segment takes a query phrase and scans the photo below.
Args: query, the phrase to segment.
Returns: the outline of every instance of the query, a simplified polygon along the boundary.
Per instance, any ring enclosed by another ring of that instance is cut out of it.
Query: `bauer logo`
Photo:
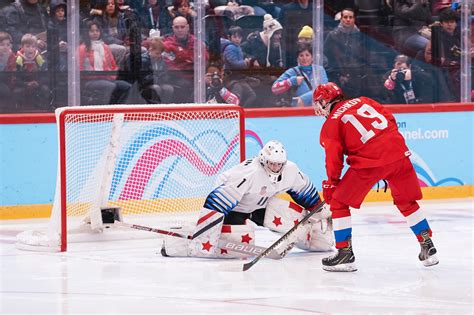
[[[251,254],[258,255],[262,253],[262,249],[256,248],[255,247],[242,244],[237,244],[228,242],[225,246],[226,249],[232,250],[240,252],[243,252]]]

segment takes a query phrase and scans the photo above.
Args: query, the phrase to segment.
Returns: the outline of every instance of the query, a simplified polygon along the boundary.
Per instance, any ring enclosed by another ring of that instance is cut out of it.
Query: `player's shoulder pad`
[[[233,167],[224,173],[227,178],[233,177],[237,177],[241,178],[242,177],[251,178],[254,174],[259,172],[263,170],[263,168],[261,167],[257,158],[250,158],[245,160],[239,164]]]
[[[282,177],[285,178],[294,178],[300,172],[299,168],[296,163],[292,162],[293,161],[288,160],[283,171]]]

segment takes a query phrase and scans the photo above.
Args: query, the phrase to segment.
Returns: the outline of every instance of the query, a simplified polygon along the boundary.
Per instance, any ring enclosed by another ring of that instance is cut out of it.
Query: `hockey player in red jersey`
[[[431,239],[432,231],[417,202],[423,197],[416,174],[409,158],[411,154],[398,130],[395,118],[387,109],[373,99],[362,97],[347,99],[340,88],[331,82],[317,87],[313,94],[313,105],[316,115],[327,117],[320,134],[320,142],[324,149],[327,178],[322,184],[324,199],[329,203],[332,214],[337,253],[322,260],[323,269],[329,271],[356,271],[355,258],[352,248],[352,236],[351,213],[349,207],[358,208],[372,187],[380,180],[388,181],[394,203],[405,218],[421,245],[420,260],[426,267],[437,264],[436,250]],[[349,167],[341,179],[345,155]]]

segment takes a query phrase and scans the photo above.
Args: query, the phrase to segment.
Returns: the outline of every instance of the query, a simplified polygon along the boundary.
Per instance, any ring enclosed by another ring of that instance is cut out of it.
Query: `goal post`
[[[123,219],[126,223],[152,225],[162,228],[194,224],[207,195],[213,188],[219,174],[245,159],[245,140],[244,113],[241,107],[233,105],[220,105],[181,104],[177,105],[118,105],[65,107],[55,110],[58,130],[58,172],[56,192],[49,224],[45,231],[26,231],[17,236],[17,248],[33,250],[67,251],[68,234],[92,234],[99,240],[109,238],[104,236],[107,227],[102,221],[101,208],[118,208]]]

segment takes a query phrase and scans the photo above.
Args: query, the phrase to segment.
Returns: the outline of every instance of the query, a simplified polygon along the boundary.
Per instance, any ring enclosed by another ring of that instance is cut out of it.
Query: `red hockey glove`
[[[332,198],[332,195],[336,188],[336,185],[333,184],[327,180],[324,180],[322,183],[323,195],[325,201],[329,204]]]

